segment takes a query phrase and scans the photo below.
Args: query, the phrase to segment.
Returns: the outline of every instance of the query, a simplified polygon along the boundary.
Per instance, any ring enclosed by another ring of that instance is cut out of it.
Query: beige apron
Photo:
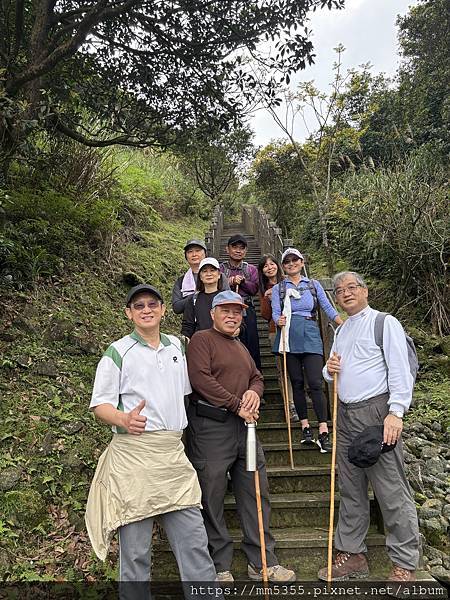
[[[126,434],[114,434],[111,442],[100,458],[88,496],[85,518],[88,533],[95,553],[101,560],[105,560],[113,534],[118,527],[153,516],[191,507],[201,507],[201,491],[196,472],[186,456],[181,438],[182,431],[156,431],[144,433],[138,436]]]

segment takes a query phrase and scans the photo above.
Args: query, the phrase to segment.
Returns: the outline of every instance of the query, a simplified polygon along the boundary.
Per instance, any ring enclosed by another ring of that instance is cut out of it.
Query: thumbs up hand
[[[128,413],[124,413],[124,427],[129,434],[135,435],[139,435],[143,433],[145,429],[147,418],[139,413],[145,408],[145,400],[141,400],[137,407]]]

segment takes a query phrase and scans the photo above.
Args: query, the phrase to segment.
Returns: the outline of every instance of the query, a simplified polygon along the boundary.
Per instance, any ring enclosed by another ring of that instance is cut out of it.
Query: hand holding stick
[[[290,457],[291,467],[293,469],[295,468],[294,463],[292,443],[291,428],[290,416],[289,411],[288,388],[287,372],[286,353],[286,341],[285,326],[282,326],[281,331],[282,336],[283,352],[283,379],[282,388],[284,391],[283,396],[284,402],[285,416],[287,424],[288,432],[288,441]]]
[[[336,453],[337,431],[337,379],[338,375],[336,371],[333,374],[333,412],[332,416],[333,430],[332,453],[331,468],[330,502],[329,532],[328,537],[328,552],[327,575],[327,580],[330,584],[332,580],[332,554],[333,538],[334,516],[335,477]]]

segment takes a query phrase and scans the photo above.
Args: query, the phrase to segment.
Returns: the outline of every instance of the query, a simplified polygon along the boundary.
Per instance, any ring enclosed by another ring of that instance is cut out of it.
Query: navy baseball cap
[[[126,301],[126,304],[128,307],[132,299],[137,293],[147,292],[153,295],[159,299],[163,303],[164,303],[162,295],[156,288],[150,285],[146,284],[140,284],[135,286],[129,290]]]
[[[248,247],[248,243],[245,237],[241,234],[236,234],[231,236],[228,240],[227,245],[233,245],[239,243],[241,243]]]
[[[396,443],[389,445],[383,443],[383,435],[384,425],[370,426],[363,430],[352,442],[348,449],[348,460],[353,464],[361,468],[366,468],[374,465],[378,460],[381,454],[391,451],[395,448]]]

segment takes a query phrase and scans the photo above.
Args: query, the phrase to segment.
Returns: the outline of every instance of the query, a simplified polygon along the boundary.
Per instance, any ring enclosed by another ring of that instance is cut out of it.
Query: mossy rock
[[[61,341],[65,339],[73,330],[74,326],[69,320],[61,318],[55,317],[50,321],[45,331],[45,335],[47,340],[52,341]]]
[[[29,489],[9,491],[5,493],[1,502],[2,503],[3,511],[7,519],[19,526],[25,526],[31,529],[35,527],[44,521],[47,515],[47,510],[45,502],[42,496],[35,490]]]
[[[0,490],[5,491],[12,490],[20,480],[22,473],[22,468],[12,466],[5,469],[0,472]]]
[[[440,354],[428,359],[426,363],[426,367],[436,372],[436,371],[442,374],[443,376],[450,377],[450,360],[448,356],[444,354]]]

